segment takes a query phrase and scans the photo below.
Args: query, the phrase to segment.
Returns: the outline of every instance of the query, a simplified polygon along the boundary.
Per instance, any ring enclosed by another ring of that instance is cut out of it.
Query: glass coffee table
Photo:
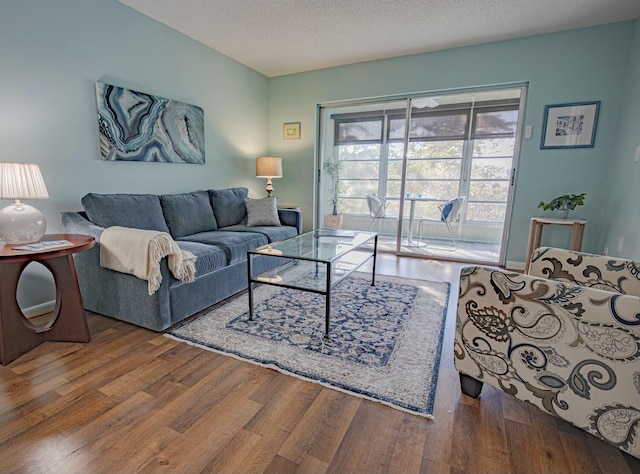
[[[289,239],[259,247],[247,253],[248,278],[249,320],[254,320],[253,284],[265,284],[311,292],[325,295],[325,339],[329,339],[331,310],[331,297],[332,289],[348,276],[371,259],[373,263],[371,285],[375,286],[375,278],[378,234],[373,232],[337,230],[329,229],[317,229]],[[253,275],[252,264],[253,259],[266,256],[282,259],[282,263],[271,270],[257,275]]]

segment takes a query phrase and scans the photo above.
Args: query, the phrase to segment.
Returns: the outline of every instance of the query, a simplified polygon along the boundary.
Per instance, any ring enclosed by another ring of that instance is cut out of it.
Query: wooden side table
[[[581,250],[586,220],[582,219],[560,219],[536,217],[532,217],[530,225],[529,239],[526,258],[525,273],[529,274],[530,262],[533,250],[540,247],[543,229],[545,225],[551,225],[572,226],[572,233],[570,245],[570,250],[580,251]]]
[[[14,248],[22,245],[6,245],[0,248],[0,364],[5,365],[17,358],[45,341],[76,342],[89,342],[90,336],[72,254],[91,249],[95,244],[95,240],[92,236],[69,234],[47,234],[40,241],[67,240],[71,244],[64,247],[41,250],[19,250]],[[19,279],[26,266],[33,261],[39,262],[51,271],[56,284],[56,302],[53,314],[48,322],[39,326],[34,324],[25,317],[18,305],[16,295]]]

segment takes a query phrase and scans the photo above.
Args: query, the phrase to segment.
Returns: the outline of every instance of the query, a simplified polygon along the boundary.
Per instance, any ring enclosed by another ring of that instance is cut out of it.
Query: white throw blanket
[[[188,251],[181,250],[171,236],[165,232],[144,230],[114,226],[104,230],[100,237],[100,263],[102,267],[134,275],[139,278],[148,281],[148,295],[155,293],[162,282],[162,277],[160,269],[160,261],[168,255],[168,266],[174,277],[183,282],[189,283],[195,280],[195,266],[196,256]]]

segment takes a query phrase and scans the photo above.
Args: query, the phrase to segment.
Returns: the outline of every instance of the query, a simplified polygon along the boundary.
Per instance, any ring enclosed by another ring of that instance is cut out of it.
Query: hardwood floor
[[[435,422],[418,417],[183,343],[153,332],[93,314],[88,314],[92,340],[89,344],[46,342],[0,370],[0,472],[212,472],[407,473],[560,472],[621,473],[640,472],[640,461],[562,421],[486,385],[477,401],[461,394],[452,351],[459,264],[380,255],[378,273],[451,282],[452,286],[443,352],[435,403]]]

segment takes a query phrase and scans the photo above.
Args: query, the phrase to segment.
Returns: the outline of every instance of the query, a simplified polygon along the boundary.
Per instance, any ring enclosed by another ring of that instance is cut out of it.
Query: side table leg
[[[584,230],[584,224],[578,221],[576,221],[572,226],[572,233],[571,240],[570,249],[574,251],[581,251],[583,234]]]
[[[535,218],[531,218],[530,224],[529,235],[525,265],[525,273],[527,274],[529,273],[530,263],[531,258],[534,247],[534,243],[537,226],[536,227],[537,221]]]
[[[82,298],[72,254],[47,260],[41,262],[52,272],[56,286],[56,305],[50,328],[46,326],[42,329],[45,340],[49,341],[72,342],[90,342],[90,334],[84,310]]]
[[[585,228],[585,223],[583,222],[579,224],[579,229],[577,239],[577,250],[580,251],[582,250],[582,245]]]
[[[21,262],[14,263],[3,263],[0,275],[0,364],[6,365],[45,341],[42,333],[36,333],[28,328],[29,323],[24,316],[17,302],[16,294],[19,278],[27,263]]]
[[[536,225],[536,232],[535,230],[536,239],[534,243],[534,249],[536,249],[540,247],[541,246],[541,242],[544,226],[547,224],[538,222]]]

